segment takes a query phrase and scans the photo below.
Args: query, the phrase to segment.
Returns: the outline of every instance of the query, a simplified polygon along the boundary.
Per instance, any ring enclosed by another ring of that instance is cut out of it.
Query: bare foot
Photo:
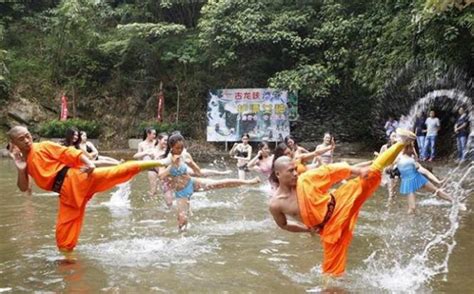
[[[411,215],[415,215],[416,214],[416,210],[414,209],[410,209],[412,208],[408,209],[408,214]]]

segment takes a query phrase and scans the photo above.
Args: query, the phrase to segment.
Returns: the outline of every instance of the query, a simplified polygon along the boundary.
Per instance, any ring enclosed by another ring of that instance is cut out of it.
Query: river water
[[[180,235],[177,231],[176,211],[167,211],[163,199],[149,197],[146,193],[148,186],[145,173],[117,189],[97,195],[88,205],[84,226],[75,253],[76,262],[67,263],[55,247],[54,230],[58,199],[55,194],[34,189],[32,197],[24,196],[16,187],[16,173],[12,161],[0,159],[0,292],[48,291],[57,292],[219,292],[270,292],[277,293],[322,291],[320,263],[323,254],[318,238],[305,234],[294,234],[278,229],[271,219],[266,206],[269,188],[265,185],[198,193],[191,200],[193,215],[188,232]],[[394,292],[426,292],[465,293],[474,291],[474,281],[471,273],[474,262],[474,238],[471,231],[474,226],[472,170],[468,172],[466,167],[456,171],[454,165],[445,164],[434,167],[435,173],[442,176],[450,175],[448,190],[461,197],[469,209],[464,212],[426,194],[418,196],[418,215],[407,216],[405,198],[399,197],[388,207],[386,191],[382,186],[365,205],[361,213],[350,250],[346,276],[330,284],[330,293],[363,292],[389,293]]]

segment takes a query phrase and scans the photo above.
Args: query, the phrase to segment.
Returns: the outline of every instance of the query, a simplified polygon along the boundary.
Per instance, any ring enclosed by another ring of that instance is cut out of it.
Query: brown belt
[[[321,223],[312,227],[315,231],[319,233],[324,227],[331,217],[334,211],[336,203],[335,198],[332,194],[330,194],[331,198],[330,202],[328,203],[326,215]]]

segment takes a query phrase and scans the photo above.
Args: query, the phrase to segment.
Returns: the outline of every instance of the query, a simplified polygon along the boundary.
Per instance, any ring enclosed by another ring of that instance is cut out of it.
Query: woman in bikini
[[[231,179],[226,179],[214,180],[191,177],[188,172],[188,165],[197,176],[201,174],[199,166],[193,161],[189,154],[184,152],[184,138],[179,134],[175,134],[169,137],[167,149],[161,162],[168,167],[159,173],[160,178],[170,177],[171,188],[175,191],[175,197],[177,201],[178,215],[178,228],[180,232],[186,229],[188,222],[188,215],[191,195],[196,191],[202,191],[247,185],[257,184],[261,180],[257,177],[251,180]]]
[[[252,151],[252,147],[249,143],[249,135],[245,133],[242,137],[242,143],[235,143],[229,153],[233,158],[237,159],[237,164],[239,179],[245,179],[248,172],[248,163],[251,159]]]
[[[155,154],[156,136],[156,130],[152,128],[145,129],[143,141],[139,143],[137,153],[134,154],[133,159],[149,160],[153,160]],[[153,197],[156,193],[157,187],[158,172],[153,168],[148,171],[149,189],[148,194]]]

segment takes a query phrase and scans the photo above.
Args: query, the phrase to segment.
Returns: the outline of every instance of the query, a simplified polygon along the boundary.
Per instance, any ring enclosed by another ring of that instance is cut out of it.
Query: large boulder
[[[48,119],[52,119],[57,115],[41,106],[40,104],[33,100],[29,100],[21,97],[16,97],[7,105],[6,110],[7,117],[6,122],[9,127],[16,124],[20,123],[21,124],[32,125]]]

